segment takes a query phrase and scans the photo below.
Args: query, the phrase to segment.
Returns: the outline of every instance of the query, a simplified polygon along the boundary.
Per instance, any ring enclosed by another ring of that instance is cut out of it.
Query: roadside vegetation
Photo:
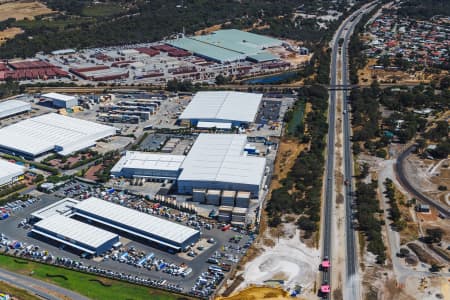
[[[384,264],[386,257],[386,248],[384,244],[381,232],[382,232],[382,225],[384,225],[384,221],[382,219],[382,211],[379,206],[379,201],[377,197],[377,181],[373,181],[370,183],[366,183],[359,181],[356,185],[356,189],[355,194],[357,211],[356,215],[358,223],[357,228],[363,233],[367,241],[367,250],[375,255],[377,264]]]
[[[307,127],[307,131],[301,130],[304,126],[298,126],[287,135],[292,138],[297,138],[300,142],[308,145],[306,150],[302,151],[296,159],[294,165],[287,175],[281,182],[282,186],[272,191],[272,195],[267,205],[267,210],[269,218],[269,226],[274,227],[278,226],[282,221],[282,214],[293,213],[299,216],[296,222],[300,229],[304,230],[304,237],[307,238],[311,237],[313,233],[317,231],[320,218],[322,179],[323,175],[324,161],[325,137],[327,133],[327,123],[326,114],[328,106],[328,93],[326,89],[320,86],[313,86],[309,88],[304,88],[299,91],[299,97],[300,101],[307,101],[311,106],[311,111],[306,115],[304,127]],[[290,123],[290,118],[294,117],[294,113],[287,115],[286,122]]]
[[[16,299],[25,300],[40,300],[43,299],[39,297],[31,294],[25,290],[17,288],[2,281],[0,281],[0,292],[3,293],[8,294],[12,296]]]
[[[399,231],[402,231],[406,226],[406,220],[402,219],[401,217],[401,213],[396,197],[396,193],[395,187],[392,180],[388,178],[387,177],[384,183],[386,189],[385,194],[385,195],[389,200],[390,209],[389,210],[389,215],[393,223],[393,227]]]
[[[167,300],[172,300],[191,299],[187,297],[183,297],[167,292],[149,288],[89,274],[79,272],[59,267],[43,264],[36,262],[24,260],[19,260],[11,256],[0,255],[0,265],[4,268],[11,271],[32,276],[34,278],[49,282],[78,293],[92,299],[102,300],[119,299],[144,299]],[[99,283],[99,281],[111,285],[106,286]]]
[[[3,186],[0,190],[0,198],[6,197],[7,196],[11,194],[21,190],[25,188],[26,186],[26,184],[22,183],[17,183],[15,184],[4,187]],[[1,203],[1,199],[0,201]]]

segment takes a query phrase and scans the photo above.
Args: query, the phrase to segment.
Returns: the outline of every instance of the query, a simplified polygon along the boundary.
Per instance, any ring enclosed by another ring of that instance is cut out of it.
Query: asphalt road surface
[[[353,176],[353,158],[351,144],[350,140],[351,136],[351,124],[348,112],[343,115],[344,162],[344,178],[349,182],[345,186],[344,201],[345,205],[346,219],[346,288],[344,291],[344,299],[361,299],[360,282],[358,271],[358,258],[356,240],[352,224],[352,218],[353,184],[352,180]],[[349,84],[348,77],[348,44],[354,29],[364,14],[372,10],[374,7],[375,0],[370,6],[366,6],[357,16],[349,25],[345,35],[342,47],[341,63],[342,69],[342,84],[345,85]],[[343,109],[347,111],[349,106],[347,90],[343,90]]]
[[[450,217],[450,210],[446,207],[438,202],[426,196],[419,191],[410,183],[405,175],[404,170],[403,164],[405,159],[415,150],[415,145],[412,145],[403,152],[397,159],[395,170],[397,174],[398,179],[402,186],[418,199],[423,202],[437,209],[440,213],[446,217]]]
[[[325,194],[323,244],[323,257],[327,256],[331,260],[332,251],[331,247],[332,243],[332,214],[334,206],[334,170],[336,114],[336,105],[337,93],[342,93],[343,105],[345,111],[347,108],[347,91],[330,90],[329,116],[328,119],[329,126],[328,133],[327,154],[326,175]],[[344,86],[348,86],[347,53],[348,41],[355,26],[359,21],[361,16],[370,10],[369,5],[366,5],[356,11],[343,22],[339,28],[333,41],[330,74],[330,86],[340,85]],[[349,283],[353,286],[344,290],[344,299],[360,299],[359,284],[353,279],[358,270],[358,258],[355,245],[355,234],[351,226],[352,219],[351,206],[351,199],[352,187],[349,183],[345,188],[346,218],[346,287]],[[352,177],[352,157],[350,141],[350,123],[348,114],[344,114],[344,148],[345,178],[350,181]],[[327,282],[331,285],[331,276],[332,268],[327,272],[323,272],[322,278],[322,282]],[[343,38],[342,51],[339,62],[339,40]],[[338,74],[342,73],[342,80],[338,84]],[[349,295],[346,295],[346,291],[350,291]],[[327,298],[331,298],[330,294]]]
[[[0,268],[0,280],[5,282],[11,285],[25,290],[42,298],[52,300],[66,299],[79,300],[90,300],[87,298],[69,290],[60,287],[31,277],[11,272]]]

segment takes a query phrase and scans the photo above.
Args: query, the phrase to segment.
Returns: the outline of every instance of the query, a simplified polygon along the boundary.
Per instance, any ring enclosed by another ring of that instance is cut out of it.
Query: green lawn
[[[128,283],[70,270],[54,266],[37,263],[3,255],[0,255],[0,266],[5,269],[26,275],[30,275],[33,270],[33,277],[52,283],[79,293],[92,299],[107,300],[114,299],[119,300],[124,299],[136,300],[141,299],[164,300],[169,300],[192,299],[187,297],[177,295],[166,292]],[[111,284],[111,287],[104,287],[98,282],[88,280],[97,279],[107,284]],[[55,277],[50,278],[46,275],[61,275],[66,277],[67,279]],[[23,261],[29,263],[19,263]]]

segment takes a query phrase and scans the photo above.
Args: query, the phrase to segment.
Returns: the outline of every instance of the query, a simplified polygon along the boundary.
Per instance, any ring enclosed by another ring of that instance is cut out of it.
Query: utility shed
[[[262,157],[246,156],[244,152],[244,148],[247,142],[247,136],[238,134],[206,134],[202,133],[198,137],[184,161],[182,165],[182,171],[178,179],[178,191],[181,193],[191,194],[194,189],[212,189],[250,192],[253,197],[258,197],[264,177],[265,169],[266,159]]]
[[[95,145],[97,140],[116,134],[117,128],[88,121],[82,120],[53,113],[43,115],[25,120],[0,129],[0,151],[15,155],[22,156],[29,159],[33,159],[44,154],[54,151],[62,155],[66,155],[89,147]]]
[[[196,242],[200,239],[200,232],[189,227],[160,218],[132,209],[93,197],[91,197],[79,203],[73,207],[74,214],[77,216],[105,226],[155,245],[161,248],[173,251],[179,251]]]
[[[199,124],[204,127],[205,122],[212,123],[230,123],[234,126],[238,126],[254,122],[257,113],[262,99],[262,94],[248,93],[228,91],[205,91],[196,93],[192,100],[180,116],[179,120],[189,120],[194,127]]]
[[[78,105],[78,101],[77,97],[51,92],[53,93],[49,93],[41,95],[41,97],[52,101],[53,105],[58,108],[71,108]]]
[[[31,104],[23,101],[15,100],[7,100],[9,101],[0,102],[0,119],[6,118],[15,115],[26,112],[31,111]]]
[[[2,159],[0,159],[0,186],[1,186],[13,183],[17,181],[22,174],[24,174],[24,168],[18,165]]]
[[[119,236],[105,230],[84,223],[59,214],[55,214],[34,224],[32,231],[32,233],[58,243],[63,244],[80,251],[88,253],[92,255],[99,255],[112,248],[113,245],[119,241]]]
[[[180,172],[180,168],[185,157],[184,155],[178,155],[158,154],[134,151],[127,151],[125,155],[121,158],[111,170],[111,174],[117,177],[124,177],[131,178],[135,177],[148,178],[176,180]]]

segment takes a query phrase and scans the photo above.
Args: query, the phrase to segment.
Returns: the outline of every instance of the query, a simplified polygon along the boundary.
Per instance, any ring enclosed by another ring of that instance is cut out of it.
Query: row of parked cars
[[[142,284],[143,285],[165,289],[176,292],[183,292],[183,288],[180,285],[171,283],[166,280],[157,280],[129,274],[123,272],[113,271],[95,266],[87,265],[80,261],[65,257],[56,257],[52,255],[46,250],[42,250],[39,246],[26,244],[15,240],[11,240],[3,234],[0,234],[0,251],[7,254],[30,259],[51,264],[53,264],[89,273],[97,274],[115,279],[128,281],[132,283]],[[188,272],[191,268],[187,268]]]
[[[166,280],[157,280],[143,277],[135,275],[127,274],[123,272],[114,271],[90,265],[86,265],[81,262],[67,258],[56,258],[55,264],[85,272],[97,274],[115,279],[128,281],[134,283],[155,287],[162,288],[172,291],[181,292],[184,290],[180,285],[171,283]]]
[[[13,213],[21,210],[31,205],[40,200],[41,199],[33,197],[25,200],[23,200],[19,199],[12,202],[9,202],[4,205],[5,206],[0,207],[0,211],[3,212]]]
[[[103,261],[106,261],[110,259],[121,263],[125,263],[136,267],[137,268],[144,268],[148,270],[162,271],[173,276],[186,276],[189,274],[185,271],[189,270],[188,266],[184,264],[179,265],[169,262],[164,259],[156,257],[153,252],[147,253],[138,250],[133,246],[128,248],[124,248],[117,250],[110,251],[103,255]]]
[[[192,295],[205,298],[211,296],[224,277],[223,271],[219,268],[215,266],[210,266],[207,272],[203,272],[196,280],[194,285],[191,289],[189,293]]]

